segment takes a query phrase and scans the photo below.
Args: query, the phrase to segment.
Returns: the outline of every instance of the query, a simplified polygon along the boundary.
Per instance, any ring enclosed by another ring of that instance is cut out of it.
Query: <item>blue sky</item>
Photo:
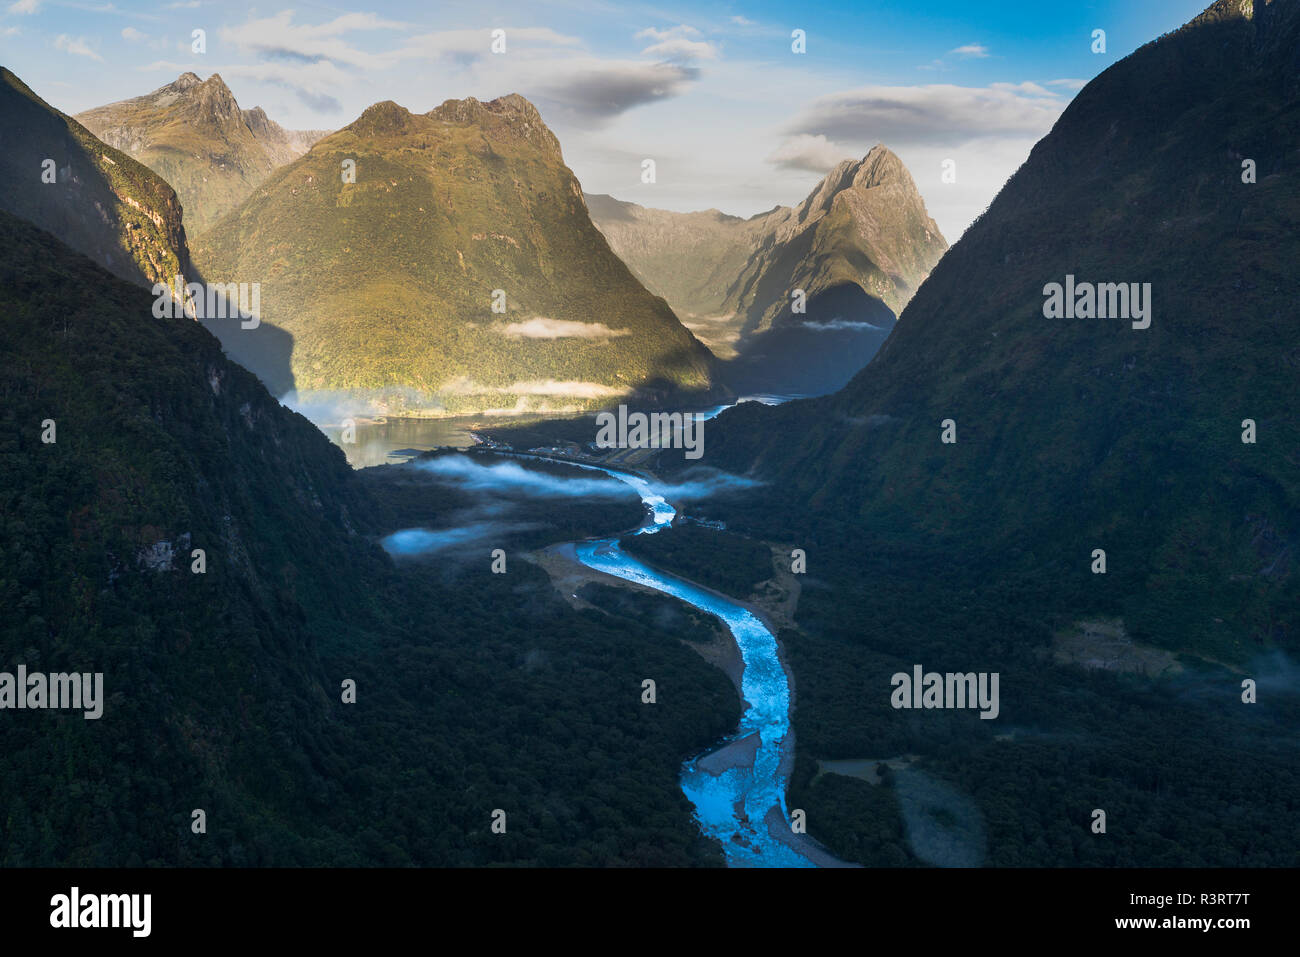
[[[741,216],[801,200],[830,166],[882,142],[902,157],[950,243],[982,211],[1084,82],[1142,44],[1196,16],[1209,0],[1156,0],[1078,3],[868,0],[838,3],[746,2],[676,4],[611,2],[378,2],[367,4],[225,0],[0,0],[0,60],[55,106],[69,113],[148,92],[188,70],[205,77],[219,71],[243,107],[260,106],[285,127],[334,129],[346,125],[374,101],[390,99],[421,113],[450,98],[521,93],[534,102],[561,141],[566,160],[586,189],[661,208],[685,210],[712,207]],[[656,182],[641,183],[642,159],[656,160]],[[1091,52],[1094,29],[1106,31],[1106,53]],[[505,53],[490,52],[494,29],[505,30]],[[794,29],[806,33],[806,53],[791,51]],[[194,29],[206,32],[206,52],[192,52]],[[940,178],[947,159],[955,161],[956,183]]]

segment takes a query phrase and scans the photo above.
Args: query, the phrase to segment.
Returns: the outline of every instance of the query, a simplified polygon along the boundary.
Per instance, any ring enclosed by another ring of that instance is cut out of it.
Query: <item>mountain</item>
[[[447,523],[468,505],[405,466],[354,473],[341,451],[303,417],[284,408],[196,322],[153,317],[150,293],[117,279],[31,224],[0,211],[0,584],[4,703],[0,732],[0,866],[35,866],[683,865],[721,863],[721,852],[698,835],[677,779],[682,758],[712,743],[739,719],[739,702],[728,680],[669,631],[597,611],[574,613],[539,569],[515,557],[521,545],[503,529],[499,543],[510,551],[510,574],[491,574],[476,545],[398,568],[374,542],[402,523]],[[23,666],[32,674],[102,674],[97,719],[79,710],[16,710],[12,676]],[[544,542],[633,524],[642,510],[631,493],[621,503],[557,503],[527,526]],[[674,709],[640,709],[627,703],[648,673],[683,696]],[[509,837],[491,834],[492,811],[509,811]],[[196,809],[205,812],[206,831],[194,831]],[[355,704],[343,700],[348,681],[356,686]]]
[[[513,94],[487,103],[452,99],[426,114],[413,114],[391,101],[372,105],[356,122],[316,143],[308,154],[271,175],[230,218],[195,244],[195,255],[208,279],[261,283],[261,321],[293,337],[288,373],[267,381],[278,394],[295,387],[302,402],[325,401],[355,411],[411,413],[566,411],[598,407],[631,398],[651,402],[715,392],[713,356],[679,323],[667,304],[644,289],[592,224],[577,181],[564,163],[558,142],[529,101]],[[233,328],[223,340],[232,355],[249,365],[257,360],[252,342]]]
[[[772,410],[750,405],[722,415],[709,435],[710,462],[771,477],[782,499],[859,541],[924,543],[990,579],[1043,582],[1046,605],[1073,615],[1103,606],[1122,616],[1139,640],[1237,662],[1263,647],[1300,648],[1300,457],[1300,276],[1300,156],[1292,146],[1300,132],[1300,3],[1220,1],[1186,26],[1139,49],[1088,83],[984,213],[945,256],[906,308],[893,335],[870,364],[836,395]],[[1149,284],[1149,328],[1143,319],[1047,318],[1052,283]],[[1091,570],[1098,547],[1108,556],[1105,577]],[[940,441],[943,421],[955,423],[956,444]]]
[[[204,232],[238,205],[277,168],[304,154],[326,131],[288,131],[271,121],[260,107],[243,111],[218,73],[205,80],[188,71],[173,82],[150,93],[81,112],[75,118],[107,144],[129,154],[156,172],[175,188],[184,206],[186,223],[192,237]]]
[[[839,387],[868,361],[893,328],[894,321],[948,247],[903,164],[892,152],[878,144],[860,161],[846,160],[835,167],[797,207],[780,207],[744,220],[716,211],[678,213],[646,208],[604,196],[587,197],[594,220],[613,248],[652,291],[662,294],[680,317],[717,354],[732,361],[726,373],[737,391],[826,392]],[[801,288],[806,295],[806,313],[794,313],[791,294]]]
[[[0,69],[0,208],[41,227],[120,277],[138,285],[171,284],[176,276],[190,278],[191,268],[180,203],[171,187],[139,162],[96,139],[85,127],[43,101],[9,70]]]

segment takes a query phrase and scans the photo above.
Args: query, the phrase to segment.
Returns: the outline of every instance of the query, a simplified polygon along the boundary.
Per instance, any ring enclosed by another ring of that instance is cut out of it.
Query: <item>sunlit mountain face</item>
[[[874,884],[891,920],[922,906],[956,927],[961,906],[1105,901],[1104,920],[1235,921],[1254,882],[1299,864],[1300,710],[1300,313],[1299,0],[1072,4],[1045,9],[979,3],[704,6],[673,12],[582,3],[348,9],[176,3],[139,10],[23,0],[0,9],[0,597],[0,880],[40,890],[40,925],[147,934],[190,913],[166,896],[211,870],[211,905],[238,888],[243,908],[308,892],[327,904],[411,887],[403,868],[710,868],[722,889],[742,886],[728,869],[892,868],[918,872]],[[976,883],[932,894],[933,868],[984,869]]]

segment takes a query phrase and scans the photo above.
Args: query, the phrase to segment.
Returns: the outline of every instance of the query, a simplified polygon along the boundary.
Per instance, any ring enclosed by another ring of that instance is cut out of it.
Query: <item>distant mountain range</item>
[[[647,208],[601,195],[587,196],[593,219],[615,250],[651,290],[664,296],[681,319],[719,356],[732,360],[726,374],[736,389],[823,393],[839,387],[869,360],[892,329],[894,321],[948,247],[899,157],[877,145],[860,161],[847,160],[837,165],[797,207],[780,207],[744,220],[715,211],[679,213]],[[792,294],[803,291],[805,312],[797,312]]]
[[[414,114],[393,102],[376,103],[352,124],[316,143],[306,155],[273,173],[218,229],[207,232],[193,247],[204,276],[212,281],[261,283],[262,322],[292,337],[291,353],[279,358],[280,372],[262,374],[277,394],[295,389],[304,403],[323,402],[355,412],[434,414],[465,412],[563,412],[607,406],[623,400],[695,402],[719,395],[715,357],[680,324],[667,304],[640,284],[592,224],[577,181],[564,163],[558,142],[529,101],[514,95],[491,101],[451,100],[425,114]],[[267,358],[238,327],[220,333],[231,355],[250,366]]]
[[[1300,326],[1300,156],[1293,146],[1300,137],[1300,4],[1219,2],[1184,27],[1140,48],[1087,84],[991,205],[938,265],[900,317],[898,328],[870,364],[836,395],[773,409],[748,404],[720,416],[709,436],[711,463],[761,473],[806,522],[810,515],[853,529],[850,540],[928,542],[1000,579],[1025,573],[1050,579],[1059,606],[1077,611],[1111,602],[1137,635],[1160,645],[1237,659],[1259,645],[1300,646]],[[1136,318],[1046,318],[1049,289],[1074,283],[1150,284],[1149,328]],[[1107,552],[1107,574],[1092,575],[1093,549]],[[956,443],[943,443],[944,421],[951,420]]]
[[[422,116],[382,102],[336,134],[286,131],[259,109],[242,110],[218,73],[205,80],[187,73],[148,94],[83,112],[76,119],[106,144],[137,159],[175,188],[201,269],[191,276],[215,284],[258,283],[260,326],[205,320],[233,357],[260,376],[278,396],[293,392],[301,406],[332,419],[342,414],[562,413],[609,406],[620,401],[678,404],[709,401],[737,391],[822,393],[838,387],[875,355],[901,310],[947,247],[902,162],[883,146],[830,172],[803,203],[743,220],[718,213],[668,213],[583,193],[535,107],[522,98],[452,101]]]
[[[145,95],[113,103],[77,114],[76,119],[107,144],[129,154],[162,176],[177,192],[184,208],[186,225],[192,237],[204,232],[237,206],[278,167],[298,158],[328,131],[288,131],[269,119],[260,107],[242,110],[219,74],[213,74],[205,81],[188,71],[173,82]]]
[[[9,70],[0,69],[0,207],[40,227],[116,275],[136,284],[171,283],[177,275],[188,278],[192,273],[180,202],[170,185],[139,162],[97,139],[83,126],[43,101]]]

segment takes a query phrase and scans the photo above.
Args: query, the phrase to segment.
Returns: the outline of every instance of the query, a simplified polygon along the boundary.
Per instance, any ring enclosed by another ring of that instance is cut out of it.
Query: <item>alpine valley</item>
[[[1300,71],[1300,0],[1218,0],[1191,20],[1168,2],[1106,8],[1112,53],[1089,52],[1081,3],[1016,17],[996,3],[869,11],[813,4],[809,34],[706,0],[694,27],[597,4],[540,5],[541,26],[492,32],[503,11],[377,3],[375,12],[156,4],[138,21],[114,5],[12,3],[0,15],[11,70],[0,70],[0,863],[8,867],[1042,867],[1025,879],[1065,900],[1053,873],[1131,868],[1295,868],[1300,858]],[[934,150],[996,151],[1012,156],[966,219],[926,174]],[[226,318],[160,311],[158,289],[256,287],[251,316]],[[658,210],[614,198],[652,148],[686,184]],[[806,180],[771,172],[774,136],[807,150]],[[192,11],[204,16],[214,73],[188,72]],[[372,467],[353,458],[356,421],[385,435]],[[138,97],[129,77],[179,78]],[[472,418],[453,442],[428,437]]]

